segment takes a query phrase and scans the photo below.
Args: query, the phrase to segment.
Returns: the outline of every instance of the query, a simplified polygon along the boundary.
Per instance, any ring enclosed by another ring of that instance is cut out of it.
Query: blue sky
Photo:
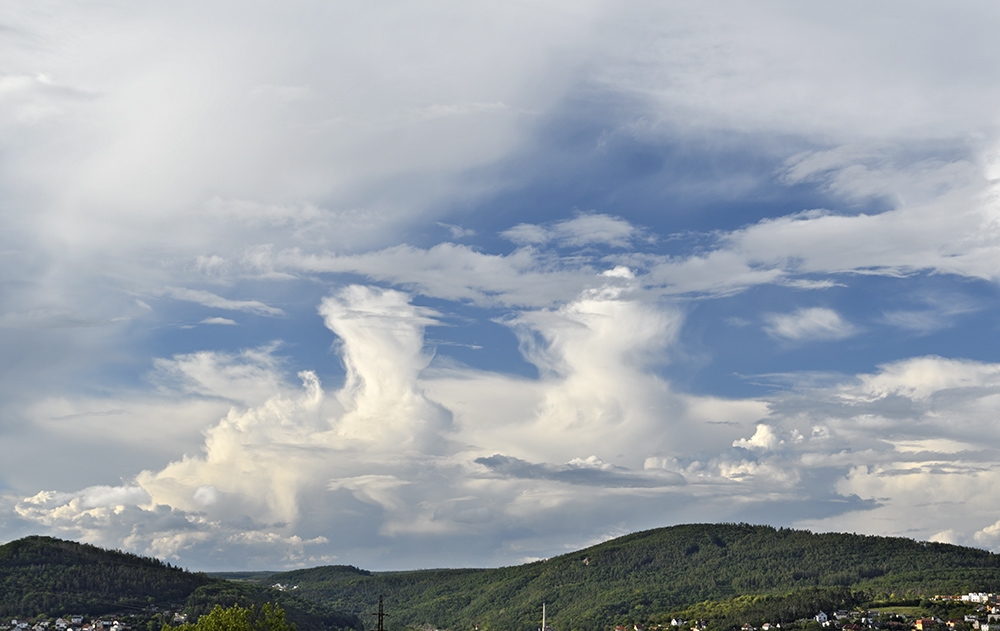
[[[507,565],[558,554],[640,529],[690,522],[735,521],[910,537],[1000,549],[998,451],[1000,250],[997,10],[977,3],[668,3],[359,3],[104,2],[87,6],[55,0],[0,9],[0,471],[0,541],[38,532],[153,555],[198,570],[281,568],[344,562],[370,569]]]

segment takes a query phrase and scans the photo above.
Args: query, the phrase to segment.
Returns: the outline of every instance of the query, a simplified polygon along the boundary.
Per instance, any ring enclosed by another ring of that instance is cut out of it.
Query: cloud
[[[932,292],[928,292],[919,297],[916,308],[907,309],[887,310],[882,315],[883,320],[889,325],[921,335],[928,335],[940,330],[954,326],[959,317],[979,311],[982,307],[969,299],[960,295],[937,295]]]
[[[429,119],[442,118],[456,116],[466,116],[475,114],[500,112],[510,109],[503,102],[465,102],[446,105],[433,105],[420,109],[417,114],[420,118]]]
[[[625,296],[617,275],[560,312],[541,312],[512,324],[525,336],[538,335],[527,355],[544,368],[546,379],[534,386],[498,375],[428,370],[431,357],[424,348],[423,329],[437,324],[438,313],[412,304],[404,292],[351,285],[325,298],[319,309],[329,329],[337,335],[347,375],[344,385],[330,396],[313,373],[301,373],[301,389],[286,388],[271,347],[235,356],[202,353],[161,360],[157,373],[163,388],[249,401],[261,392],[281,392],[244,408],[236,407],[206,431],[203,447],[158,469],[141,471],[132,484],[114,489],[88,489],[75,493],[43,493],[19,503],[19,516],[57,532],[94,541],[127,540],[132,549],[188,557],[214,541],[234,542],[233,551],[251,540],[261,544],[273,535],[284,541],[297,537],[315,558],[331,558],[346,545],[374,563],[364,544],[375,532],[383,545],[407,537],[481,537],[482,531],[505,533],[511,520],[524,522],[525,490],[562,497],[546,509],[550,513],[586,492],[606,494],[587,511],[590,516],[678,488],[685,478],[669,467],[643,468],[647,455],[672,444],[705,414],[759,416],[761,405],[715,403],[672,394],[663,382],[640,372],[652,359],[652,348],[670,344],[678,321]],[[525,417],[503,415],[492,425],[474,393],[488,391],[519,406]],[[291,563],[298,558],[285,544],[273,546],[271,562]],[[344,529],[336,544],[319,540],[331,526]],[[623,455],[643,436],[647,443],[640,451]],[[487,445],[501,446],[509,455],[491,456]],[[457,377],[462,383],[457,390],[448,385]],[[555,485],[543,491],[536,484]]]
[[[299,250],[256,252],[242,264],[261,273],[360,273],[373,280],[417,289],[423,294],[445,299],[524,306],[543,306],[562,303],[594,284],[594,272],[609,264],[631,268],[642,288],[668,296],[727,296],[762,284],[814,290],[845,285],[843,281],[815,278],[819,275],[865,274],[895,278],[922,272],[992,279],[996,245],[992,205],[983,196],[990,190],[979,173],[970,183],[946,191],[938,197],[875,214],[839,215],[826,211],[808,211],[759,222],[733,231],[714,233],[711,247],[674,255],[628,253],[559,256],[553,247],[609,246],[618,248],[651,236],[619,218],[593,214],[551,224],[519,224],[502,235],[524,246],[507,255],[483,253],[473,247],[446,243],[426,248],[399,246],[360,255],[309,254]],[[776,335],[791,339],[809,334],[837,340],[860,331],[829,310],[816,308],[773,317],[767,329]],[[933,313],[889,311],[882,321],[919,331],[933,324],[926,319]],[[963,313],[947,307],[937,315],[938,320]]]
[[[398,292],[350,286],[328,298],[321,307],[328,325],[340,335],[349,377],[342,390],[330,401],[313,373],[302,373],[303,388],[261,398],[261,394],[280,392],[286,389],[271,347],[233,356],[203,352],[160,361],[154,378],[165,388],[253,403],[251,408],[235,408],[206,432],[203,453],[173,461],[161,469],[140,472],[132,486],[115,489],[94,488],[75,493],[42,493],[17,505],[21,517],[93,541],[127,540],[136,549],[173,556],[189,552],[210,541],[229,541],[236,550],[252,543],[259,549],[288,548],[284,545],[266,546],[273,536],[297,548],[324,543],[321,533],[304,538],[287,529],[303,527],[300,502],[323,505],[329,478],[356,477],[367,465],[345,455],[363,446],[372,453],[397,453],[398,448],[431,451],[450,420],[440,407],[425,399],[416,383],[417,373],[431,358],[423,353],[422,328],[434,322],[432,311],[411,306],[406,296]],[[368,466],[381,471],[387,463],[379,456]],[[112,499],[121,497],[122,509]]]
[[[0,124],[12,122],[16,124],[39,124],[47,119],[56,118],[75,105],[98,96],[92,92],[69,85],[56,82],[47,74],[41,73],[33,75],[11,74],[0,75],[0,98],[4,103],[3,113],[12,115],[13,121],[4,120],[6,116],[0,117]]]
[[[120,320],[115,318],[99,319],[93,319],[74,311],[59,309],[41,309],[22,313],[5,313],[0,319],[0,327],[18,329],[32,328],[36,329],[59,328],[82,328],[103,327],[111,325]]]
[[[995,482],[992,414],[1000,388],[1000,367],[978,362],[927,357],[886,364],[873,373],[821,383],[800,382],[763,400],[729,400],[678,393],[648,370],[674,346],[683,317],[649,301],[628,274],[614,274],[559,309],[525,312],[508,322],[521,339],[524,356],[539,368],[540,378],[528,380],[454,366],[432,367],[423,332],[440,321],[440,313],[417,305],[403,292],[359,285],[344,287],[322,301],[319,314],[337,337],[347,376],[342,388],[328,393],[313,373],[301,373],[302,388],[285,387],[270,348],[239,357],[183,356],[162,364],[161,373],[180,377],[169,387],[251,401],[253,391],[281,392],[245,407],[236,407],[207,430],[200,450],[143,473],[122,487],[91,487],[75,493],[45,491],[18,503],[18,517],[62,534],[98,542],[127,541],[131,549],[187,559],[225,541],[228,551],[254,550],[252,558],[291,567],[312,559],[348,559],[378,566],[383,549],[408,558],[402,543],[417,539],[431,546],[462,540],[489,546],[516,524],[540,551],[555,537],[584,537],[569,525],[554,531],[543,527],[556,515],[612,529],[609,516],[645,507],[652,527],[679,510],[712,519],[740,518],[771,507],[803,526],[832,530],[862,515],[872,530],[928,538],[951,528],[956,541],[985,541],[995,520],[986,507],[973,511],[967,529],[945,523],[947,510],[909,519],[921,501],[941,508],[951,501],[970,501]],[[889,515],[907,514],[906,527],[890,525]],[[941,485],[941,492],[926,496],[926,484]],[[515,554],[489,547],[491,555]]]
[[[485,305],[498,304],[519,307],[538,307],[571,300],[585,287],[599,285],[589,261],[575,261],[568,264],[529,248],[519,249],[506,256],[483,253],[467,245],[444,243],[426,249],[403,245],[358,255],[310,255],[298,250],[264,254],[253,262],[264,272],[283,271],[289,273],[335,274],[356,273],[376,281],[416,289],[422,294],[444,299],[467,301]]]
[[[210,317],[212,318],[207,318],[201,321],[200,324],[221,325],[239,325],[236,321],[226,318],[218,317]]]
[[[947,191],[966,187],[975,183],[979,167],[971,161],[960,159],[949,160],[931,152],[927,155],[913,155],[889,145],[859,146],[843,145],[830,150],[806,152],[789,158],[781,175],[784,182],[793,185],[809,182],[819,182],[827,190],[851,200],[886,197],[895,202],[910,204],[926,203]]]
[[[218,397],[241,403],[258,402],[264,397],[285,390],[285,381],[280,376],[281,358],[275,355],[278,346],[273,344],[232,354],[206,351],[176,355],[169,359],[162,358],[154,360],[153,370],[147,378],[162,390],[181,392],[187,395]]]
[[[193,302],[212,308],[242,311],[265,316],[284,316],[284,311],[255,300],[242,301],[227,299],[207,291],[201,290],[194,290],[177,287],[169,287],[165,290],[167,295],[175,299]]]
[[[450,233],[452,239],[458,239],[476,236],[476,231],[459,226],[442,222],[435,222],[437,225],[447,229]]]
[[[343,355],[347,370],[345,385],[339,396],[348,412],[340,421],[338,432],[345,438],[391,444],[393,448],[433,453],[440,449],[441,434],[450,422],[447,412],[427,399],[417,385],[418,375],[431,359],[423,350],[423,333],[426,326],[436,324],[435,311],[410,305],[408,296],[400,292],[359,286],[350,286],[323,301],[319,310],[328,328],[339,336],[343,343]]]
[[[931,3],[921,3],[901,13],[899,3],[886,4],[867,14],[864,26],[851,26],[853,17],[850,7],[818,7],[804,11],[789,11],[777,4],[760,10],[728,2],[724,9],[688,2],[663,8],[639,3],[623,9],[605,26],[602,63],[594,70],[595,79],[622,91],[637,94],[655,104],[649,118],[674,122],[683,129],[707,127],[741,133],[761,131],[799,134],[840,144],[861,138],[935,137],[933,130],[943,135],[960,134],[971,122],[992,120],[988,104],[998,91],[995,72],[969,61],[983,45],[994,51],[997,45],[988,38],[988,26],[998,19],[994,7],[970,7],[945,16]],[[934,89],[935,83],[946,86],[951,95],[962,94],[961,102]],[[902,29],[887,35],[890,23]],[[959,42],[948,33],[963,33]],[[860,93],[868,96],[863,102],[854,97]]]
[[[757,450],[768,452],[773,451],[777,448],[783,445],[785,441],[777,435],[773,427],[763,423],[757,425],[754,435],[748,439],[744,438],[739,439],[733,442],[733,446],[747,449],[752,451]],[[801,436],[796,435],[796,439],[801,440]]]
[[[998,448],[988,410],[1000,392],[996,365],[930,356],[884,364],[878,371],[824,387],[806,386],[773,399],[767,433],[759,429],[753,438],[733,444],[765,448],[775,462],[793,470],[827,470],[838,494],[878,502],[874,508],[824,519],[799,519],[797,525],[824,530],[848,530],[851,521],[865,532],[894,534],[926,539],[951,528],[954,541],[976,545],[975,532],[993,523],[992,507],[975,499],[1000,473],[993,463]],[[961,507],[968,524],[958,528],[948,516]],[[799,437],[778,443],[769,435],[774,430]]]
[[[996,547],[1000,541],[1000,519],[998,521],[974,533],[973,538],[977,544],[991,549]]]
[[[524,245],[533,244],[544,244],[551,240],[551,233],[543,227],[535,224],[518,224],[518,225],[508,229],[502,233],[502,236],[516,243]]]
[[[952,390],[963,390],[967,392],[974,392],[981,388],[992,388],[997,386],[1000,369],[997,365],[966,360],[958,360],[932,356],[928,356],[897,362],[883,366],[878,374],[860,376],[864,398],[874,400],[893,395],[899,395],[915,400],[927,400]]]
[[[380,567],[507,564],[612,534],[688,520],[758,520],[996,545],[996,508],[982,500],[996,484],[996,365],[965,358],[991,346],[987,320],[1000,266],[995,105],[998,100],[996,8],[887,3],[871,10],[860,25],[851,7],[573,2],[541,14],[529,4],[335,7],[254,5],[208,12],[167,4],[99,11],[59,0],[35,10],[5,8],[0,120],[8,161],[0,162],[0,357],[4,487],[2,523],[217,567],[287,567],[333,560]],[[824,356],[811,353],[808,374],[792,344],[851,339],[852,351],[832,374]],[[179,327],[177,323],[236,324],[212,311],[264,316],[238,328]],[[775,338],[764,376],[731,377],[754,372],[762,334]],[[818,291],[838,294],[837,308],[816,307]],[[716,337],[718,315],[743,328]],[[52,466],[31,466],[43,449]]]
[[[799,309],[792,313],[784,314],[767,314],[765,318],[768,324],[764,327],[766,332],[773,337],[793,341],[832,340],[844,339],[857,333],[857,328],[845,321],[835,311],[825,308],[814,307]]]
[[[284,85],[262,84],[254,87],[250,92],[251,96],[256,98],[271,99],[286,103],[293,103],[297,101],[308,100],[311,96],[311,89],[307,86]]]
[[[581,247],[590,245],[601,244],[624,248],[643,235],[643,231],[619,217],[592,212],[590,213],[579,213],[572,219],[561,221],[545,226],[533,224],[520,224],[502,232],[502,236],[520,245],[544,244],[552,241],[563,247]]]
[[[492,456],[477,458],[475,462],[502,476],[531,479],[546,479],[575,484],[608,487],[652,487],[681,484],[685,483],[683,476],[675,473],[658,476],[645,475],[630,473],[625,470],[619,470],[595,457],[584,460],[577,460],[564,465],[534,464],[518,459],[497,454]]]
[[[993,207],[981,197],[986,185],[980,178],[975,184],[952,190],[922,205],[904,206],[878,214],[838,215],[825,211],[810,211],[759,222],[741,229],[714,234],[714,247],[682,255],[628,254],[561,259],[548,246],[576,246],[601,244],[620,247],[643,234],[626,222],[607,216],[585,215],[553,225],[521,224],[502,234],[526,246],[508,255],[485,254],[465,245],[442,244],[425,249],[404,245],[362,255],[310,255],[295,249],[254,258],[254,263],[262,272],[359,273],[378,281],[418,288],[422,293],[441,298],[525,306],[542,306],[565,301],[593,284],[593,272],[608,261],[634,269],[642,287],[669,296],[728,295],[761,285],[783,285],[805,289],[820,289],[841,284],[831,280],[817,281],[815,275],[867,274],[896,278],[922,271],[993,280],[996,248]],[[858,332],[845,322],[829,319],[828,311],[799,311],[802,326],[812,317],[812,333],[834,339]],[[779,335],[781,328],[773,321],[768,329]],[[887,315],[903,325],[904,314]],[[609,221],[617,230],[599,226]],[[807,333],[785,329],[793,336]]]

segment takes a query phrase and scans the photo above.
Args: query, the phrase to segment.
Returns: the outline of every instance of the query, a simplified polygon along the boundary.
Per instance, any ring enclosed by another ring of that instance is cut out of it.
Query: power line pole
[[[384,618],[388,617],[389,614],[385,614],[383,608],[383,598],[380,594],[379,600],[378,613],[371,613],[372,616],[377,616],[377,631],[385,631],[384,624]]]

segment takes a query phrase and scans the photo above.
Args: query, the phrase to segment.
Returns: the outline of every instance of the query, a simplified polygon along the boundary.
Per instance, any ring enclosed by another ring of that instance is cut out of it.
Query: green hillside
[[[790,619],[813,614],[817,609],[854,605],[860,600],[913,598],[925,594],[1000,590],[1000,557],[982,550],[906,539],[842,534],[814,534],[810,532],[742,524],[676,526],[637,533],[545,561],[507,568],[372,573],[346,566],[323,567],[273,574],[267,581],[299,585],[296,594],[352,613],[367,614],[380,595],[384,595],[392,628],[429,626],[445,629],[470,629],[477,624],[482,631],[532,631],[538,628],[542,604],[546,602],[549,622],[557,631],[598,630],[625,620],[650,622],[705,601],[728,601],[744,595],[774,595],[765,599],[731,601],[730,607],[758,607]]]
[[[356,617],[333,610],[326,606],[263,586],[230,582],[198,573],[191,573],[155,559],[47,537],[32,536],[0,546],[0,618],[46,616],[53,617],[71,614],[94,616],[117,612],[131,612],[150,619],[151,626],[158,631],[163,622],[150,613],[167,609],[189,613],[194,617],[208,612],[216,605],[277,603],[285,609],[288,619],[302,631],[362,627]]]
[[[499,569],[447,569],[376,573],[349,566],[329,566],[286,572],[226,573],[225,578],[189,573],[158,560],[45,537],[29,537],[0,547],[0,617],[58,616],[73,613],[93,615],[125,611],[142,612],[148,621],[137,631],[158,631],[165,619],[149,613],[166,609],[197,616],[217,605],[278,603],[301,631],[374,626],[370,615],[384,595],[389,629],[429,629],[499,631],[534,631],[539,627],[542,604],[547,604],[548,622],[558,631],[604,631],[624,622],[663,623],[673,614],[711,620],[711,628],[727,629],[744,622],[791,621],[825,610],[850,607],[874,601],[917,602],[923,595],[1000,590],[1000,557],[988,551],[905,539],[808,532],[742,524],[676,526],[637,533],[544,561]],[[278,582],[298,588],[282,592],[267,586]]]

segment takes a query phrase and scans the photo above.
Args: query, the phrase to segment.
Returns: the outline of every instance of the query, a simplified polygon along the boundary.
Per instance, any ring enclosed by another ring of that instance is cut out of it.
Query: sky
[[[43,0],[0,6],[0,543],[38,533],[158,557],[194,570],[245,570],[347,564],[373,570],[512,565],[565,553],[634,531],[683,523],[735,522],[906,537],[1000,550],[1000,69],[1000,6],[981,2],[599,1],[412,2]]]

